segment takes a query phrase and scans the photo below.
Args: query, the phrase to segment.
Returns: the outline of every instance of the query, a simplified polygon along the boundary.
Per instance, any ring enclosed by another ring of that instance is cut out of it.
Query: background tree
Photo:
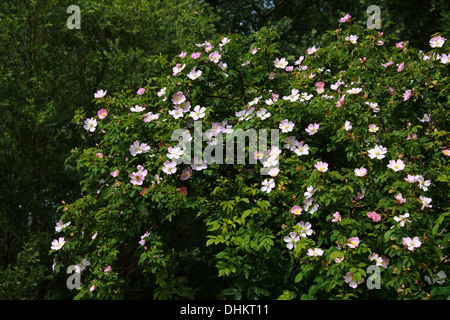
[[[415,1],[383,0],[368,1],[336,0],[323,1],[317,0],[241,0],[238,4],[234,1],[220,0],[207,0],[221,20],[217,25],[219,33],[233,33],[250,34],[264,26],[273,28],[280,34],[281,50],[296,54],[315,44],[321,44],[320,36],[326,31],[335,28],[335,22],[346,13],[358,18],[358,22],[365,23],[368,17],[366,13],[367,9],[370,5],[376,5],[380,7],[382,21],[393,23],[387,28],[383,27],[384,32],[396,33],[400,39],[408,39],[413,47],[426,50],[430,34],[440,32],[445,36],[449,36],[450,16],[450,3],[446,1],[435,0],[431,1],[421,0]]]
[[[70,15],[65,12],[72,1],[57,0],[41,1],[5,0],[0,3],[0,113],[2,120],[0,124],[0,168],[2,180],[0,187],[0,279],[4,267],[9,279],[29,276],[21,267],[14,273],[11,266],[17,263],[17,255],[19,251],[30,246],[42,252],[41,262],[48,273],[51,262],[47,255],[49,236],[54,230],[57,206],[63,201],[70,202],[79,195],[79,177],[75,172],[66,170],[64,163],[72,148],[83,143],[77,135],[73,135],[73,125],[71,121],[77,109],[90,110],[94,92],[101,88],[111,92],[130,89],[137,90],[148,78],[160,74],[165,67],[164,55],[177,53],[187,44],[214,34],[214,18],[209,7],[200,1],[146,0],[127,1],[121,0],[77,1],[81,14],[81,29],[70,29],[65,25]],[[22,298],[43,297],[44,291],[39,292],[28,290],[15,296],[10,289],[16,282],[12,281],[0,288],[0,298]],[[27,243],[34,234],[33,243]]]

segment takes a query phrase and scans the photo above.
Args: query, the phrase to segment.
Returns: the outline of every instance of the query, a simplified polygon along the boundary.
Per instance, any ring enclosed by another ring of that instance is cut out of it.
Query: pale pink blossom
[[[346,92],[350,94],[357,94],[361,92],[362,90],[362,88],[353,88],[346,91]]]
[[[381,220],[381,216],[374,211],[370,212],[369,213],[368,211],[367,216],[375,222],[379,222]]]
[[[300,96],[299,91],[299,90],[294,88],[293,90],[292,88],[291,94],[287,96],[283,96],[283,99],[286,100],[291,101],[289,102],[294,102],[298,100]]]
[[[182,172],[180,176],[180,180],[184,181],[188,179],[192,176],[192,169],[189,167],[185,167]]]
[[[274,168],[270,168],[268,171],[268,175],[272,176],[273,177],[277,176],[279,172],[280,171],[278,167],[272,167]]]
[[[55,227],[55,231],[58,232],[58,233],[71,224],[71,222],[70,221],[66,223],[62,223],[64,222],[60,220],[60,221],[57,222]]]
[[[58,238],[60,239],[54,239],[51,244],[51,249],[54,250],[60,250],[66,242],[64,238],[62,237]]]
[[[326,172],[328,169],[328,163],[320,161],[316,163],[315,166],[316,169],[321,172]]]
[[[102,90],[98,90],[94,95],[95,98],[102,98],[106,95],[107,91],[106,89],[106,91]]]
[[[112,177],[117,177],[118,176],[120,171],[117,169],[116,170],[110,173]]]
[[[172,99],[172,102],[176,105],[182,104],[182,103],[186,101],[186,97],[184,96],[183,92],[179,91],[180,92],[175,93]]]
[[[369,105],[369,106],[374,112],[378,112],[381,110],[378,107],[378,103],[372,102],[365,102],[365,104]]]
[[[285,69],[288,64],[288,63],[284,57],[280,59],[276,58],[274,61],[274,65],[276,69],[277,68]]]
[[[294,248],[296,244],[300,239],[300,237],[294,232],[290,232],[289,236],[285,236],[283,240],[287,243],[286,247],[290,250]]]
[[[404,68],[404,62],[403,62],[399,64],[397,64],[397,68],[398,66],[397,71],[397,72],[401,72]]]
[[[265,179],[262,183],[261,191],[268,193],[272,192],[271,191],[275,186],[275,182],[273,178],[269,179],[271,180]]]
[[[346,120],[348,121],[345,121],[344,128],[347,132],[348,131],[352,129],[352,125],[351,125],[350,121]]]
[[[340,212],[335,212],[333,215],[333,219],[330,221],[335,222],[341,221],[342,218],[340,214],[338,213]]]
[[[133,171],[130,175],[130,180],[131,184],[136,185],[142,185],[145,178],[142,174],[134,172]]]
[[[432,208],[432,204],[431,206],[430,204],[432,200],[431,198],[422,196],[421,194],[419,197],[420,201],[422,204],[421,210],[424,210],[424,208]]]
[[[346,14],[344,17],[340,18],[339,22],[342,23],[344,23],[350,21],[351,16],[350,14]]]
[[[107,115],[108,113],[106,109],[103,108],[99,110],[97,114],[99,118],[100,119],[104,119]]]
[[[301,221],[295,226],[298,231],[299,236],[302,237],[306,237],[312,235],[313,231],[311,228],[312,227],[311,223],[302,221]]]
[[[207,42],[205,45],[205,52],[210,52],[214,47],[211,43]]]
[[[399,193],[394,196],[394,197],[397,201],[398,203],[403,204],[401,203],[405,203],[407,202],[406,198],[403,198],[402,193]]]
[[[427,191],[429,186],[431,185],[431,181],[429,180],[425,180],[423,176],[419,175],[417,182],[418,182],[419,186],[419,188],[425,191]]]
[[[197,53],[193,53],[191,56],[191,58],[195,60],[199,58],[201,54],[201,52],[195,52]]]
[[[309,153],[309,146],[302,141],[301,142],[297,142],[293,151],[299,156],[306,155],[310,154]]]
[[[161,97],[165,95],[166,94],[166,90],[167,88],[165,87],[163,88],[161,88],[160,91],[159,90],[157,94],[159,98],[160,97]]]
[[[176,165],[177,164],[173,161],[166,160],[163,165],[162,170],[164,172],[167,174],[172,174],[176,172],[177,170]]]
[[[344,277],[345,282],[349,284],[350,287],[354,289],[357,288],[358,285],[363,283],[364,282],[364,278],[362,278],[357,282],[353,272],[351,272],[349,271]]]
[[[294,124],[293,122],[288,120],[289,119],[285,119],[280,122],[279,127],[282,131],[284,133],[291,132],[293,130]]]
[[[441,36],[436,36],[430,39],[429,43],[432,48],[442,47],[444,44],[446,40],[447,39]]]
[[[145,91],[145,88],[141,88],[139,89],[138,89],[137,93],[138,95],[142,95]]]
[[[258,117],[262,120],[264,120],[268,118],[269,116],[270,118],[271,113],[266,109],[264,108],[262,108],[256,112],[257,117]],[[267,105],[267,101],[266,99],[266,103]]]
[[[420,247],[422,243],[418,237],[417,236],[412,239],[409,237],[407,237],[403,238],[403,240],[402,244],[405,246],[407,246],[408,250],[413,251],[417,248],[419,248]]]
[[[129,150],[132,156],[137,156],[135,155],[140,154],[148,152],[150,149],[150,147],[145,143],[140,143],[139,141],[135,141],[132,146],[131,144]]]
[[[373,133],[377,132],[379,129],[376,124],[370,124],[368,130]]]
[[[196,70],[194,69],[190,71],[187,75],[187,77],[191,79],[192,80],[194,80],[198,78],[202,75],[202,71],[200,70]]]
[[[362,177],[364,177],[367,173],[367,169],[363,167],[359,167],[361,168],[358,168],[354,170],[355,176]]]
[[[380,256],[380,255],[376,253],[373,253],[368,257],[370,261],[375,261],[376,265],[382,267],[387,268],[389,264],[389,259],[384,256]]]
[[[374,145],[376,146],[372,149],[368,150],[368,156],[372,159],[376,158],[378,159],[382,159],[384,158],[386,153],[387,153],[387,148],[384,147],[380,145]]]
[[[319,124],[315,123],[313,124],[309,124],[307,128],[305,130],[309,135],[313,135],[317,132],[319,128]]]
[[[302,208],[300,206],[296,205],[291,208],[291,213],[294,215],[301,215],[302,213]]]
[[[324,83],[322,82],[316,82],[315,84],[317,93],[320,94],[322,94],[324,91]]]
[[[347,243],[346,243],[348,247],[353,248],[359,247],[358,246],[360,242],[359,238],[357,237],[352,237],[348,239],[347,238]]]
[[[396,172],[399,171],[403,170],[405,167],[405,166],[404,162],[400,159],[396,160],[390,160],[388,165],[386,166]]]
[[[314,46],[307,49],[307,54],[311,55],[312,54],[319,50],[321,48],[316,48],[315,45]]]
[[[399,222],[400,227],[404,227],[405,223],[411,223],[412,221],[408,219],[410,216],[410,214],[409,213],[405,213],[405,214],[397,216],[394,216],[394,222],[395,220],[398,224]]]
[[[207,168],[207,164],[205,160],[203,159],[198,159],[194,157],[191,164],[190,165],[193,170],[199,171],[203,170]]]
[[[307,255],[310,256],[322,256],[324,251],[321,249],[319,248],[311,249],[312,248],[308,249]]]
[[[357,42],[358,36],[354,35],[349,35],[351,36],[348,36],[344,39],[347,39],[345,40],[351,43],[356,44]]]
[[[109,264],[104,270],[104,274],[106,275],[110,270],[111,272],[111,267]]]
[[[144,115],[144,122],[149,122],[153,120],[157,120],[159,117],[159,113],[155,114],[154,114],[151,112],[150,112]],[[170,112],[169,113],[170,115]]]
[[[85,129],[90,132],[94,132],[96,128],[97,124],[97,123],[96,119],[92,118],[87,118],[84,123],[84,129]]]
[[[220,58],[221,58],[221,56],[219,52],[217,51],[212,52],[209,56],[209,60],[215,63],[218,63]]]
[[[131,106],[130,111],[135,112],[141,112],[145,110],[147,108],[137,105],[134,106],[136,107],[132,107]]]
[[[201,119],[201,118],[205,117],[206,113],[206,107],[202,107],[199,105],[198,105],[194,107],[193,111],[190,112],[189,116],[193,118],[195,120]]]
[[[308,187],[307,186],[307,190],[308,191],[304,192],[304,195],[306,199],[310,199],[314,194],[316,191],[312,185]]]
[[[403,95],[403,100],[406,101],[411,97],[412,91],[413,90],[408,89],[408,91],[407,89]]]
[[[337,107],[342,107],[340,106],[344,105],[345,95],[343,96],[337,101],[336,106]]]
[[[295,138],[295,136],[292,136],[285,138],[283,142],[285,143],[283,147],[292,151],[294,151],[296,147],[296,143],[298,142]]]
[[[183,70],[186,66],[186,64],[180,65],[182,64],[177,64],[172,68],[173,72],[174,77],[175,76]]]

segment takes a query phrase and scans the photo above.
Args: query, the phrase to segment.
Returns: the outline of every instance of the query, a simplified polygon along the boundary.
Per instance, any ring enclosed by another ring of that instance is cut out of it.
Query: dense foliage
[[[235,34],[186,45],[173,60],[164,74],[152,77],[144,87],[115,93],[107,87],[98,87],[92,92],[97,111],[80,110],[73,121],[90,147],[74,149],[68,163],[83,173],[82,196],[73,203],[64,203],[50,252],[54,259],[55,277],[71,265],[78,265],[82,282],[75,298],[226,298],[336,299],[359,298],[410,299],[448,296],[445,275],[448,271],[449,172],[450,166],[448,54],[448,40],[438,35],[430,35],[431,52],[420,52],[392,36],[353,24],[348,16],[340,20],[339,28],[324,35],[327,46],[313,44],[302,56],[287,56],[277,48],[277,33],[264,28],[249,36]],[[245,162],[225,161],[229,146],[226,139],[254,130],[260,134],[265,128],[269,133],[279,129],[279,145],[268,139],[268,149],[256,154],[250,144],[245,146]],[[200,141],[205,162],[193,158],[191,152]],[[370,266],[379,266],[378,279],[371,277]],[[379,281],[380,288],[371,288],[369,283]]]
[[[17,0],[0,1],[0,114],[2,118],[0,125],[0,167],[2,180],[0,190],[0,299],[62,298],[61,291],[49,285],[45,278],[51,273],[51,260],[47,253],[47,244],[52,235],[58,207],[62,200],[72,202],[79,196],[81,176],[66,170],[64,163],[72,148],[83,143],[78,134],[74,134],[76,128],[71,122],[76,110],[82,107],[93,112],[92,93],[98,86],[107,87],[113,92],[141,86],[147,78],[164,73],[164,55],[174,54],[187,44],[200,38],[213,36],[216,19],[211,13],[211,9],[202,2],[187,0],[138,0],[134,1],[122,0],[81,1],[53,0],[39,1]],[[75,3],[80,9],[80,29],[69,29],[66,22],[72,20],[67,8]],[[29,263],[36,266],[41,272],[29,272],[27,264],[23,264],[21,257],[26,256],[32,247],[40,262]],[[25,282],[33,283],[34,289],[24,286]],[[62,280],[62,292],[67,291]]]

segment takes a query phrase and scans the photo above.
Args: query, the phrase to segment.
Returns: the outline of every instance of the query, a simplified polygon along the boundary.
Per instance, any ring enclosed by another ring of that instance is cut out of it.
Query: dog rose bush
[[[430,35],[430,51],[424,52],[409,47],[407,41],[353,24],[345,18],[336,30],[327,33],[321,40],[326,46],[313,43],[300,57],[277,51],[275,32],[265,29],[250,36],[232,35],[194,44],[169,61],[161,60],[168,72],[131,92],[110,92],[104,87],[93,95],[96,111],[80,111],[73,120],[88,143],[86,147],[74,149],[67,164],[85,172],[81,197],[72,204],[63,203],[50,253],[54,256],[54,272],[64,272],[69,265],[78,265],[82,283],[75,297],[104,299],[123,298],[139,291],[143,298],[276,299],[428,299],[448,296],[448,226],[450,211],[450,126],[448,65],[449,43],[441,35]],[[227,139],[237,139],[250,130],[267,130],[267,148],[252,148],[250,143],[233,145],[245,149],[245,158],[226,159],[230,146]],[[211,157],[193,157],[195,145]]]

